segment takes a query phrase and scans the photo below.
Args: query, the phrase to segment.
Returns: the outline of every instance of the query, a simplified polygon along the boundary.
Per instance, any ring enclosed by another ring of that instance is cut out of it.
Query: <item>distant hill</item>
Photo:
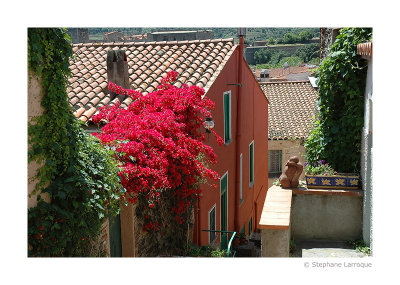
[[[119,28],[116,27],[112,28],[89,28],[89,39],[94,40],[103,40],[103,33],[115,31],[121,32],[126,36],[136,35],[141,34],[164,31],[181,30],[179,31],[202,30],[212,30],[214,33],[214,38],[233,38],[237,40],[237,28],[201,27],[180,27],[172,28],[174,27],[166,28],[159,27],[147,28]],[[319,28],[247,28],[246,36],[245,38],[246,44],[254,44],[254,41],[268,40],[272,38],[275,40],[284,38],[285,34],[291,33],[297,36],[303,31],[307,30],[311,32],[313,37],[319,37]]]

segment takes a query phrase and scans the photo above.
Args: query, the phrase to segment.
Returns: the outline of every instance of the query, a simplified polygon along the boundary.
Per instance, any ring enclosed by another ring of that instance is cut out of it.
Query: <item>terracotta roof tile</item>
[[[269,101],[268,110],[268,138],[271,140],[278,140],[294,138],[295,139],[303,139],[307,138],[312,128],[312,121],[315,114],[315,106],[318,96],[318,92],[312,86],[310,82],[306,81],[300,82],[287,82],[259,83],[262,89]]]
[[[213,40],[207,40],[160,42],[145,42],[88,44],[73,44],[73,56],[70,60],[71,76],[67,90],[71,106],[76,110],[74,115],[84,121],[90,120],[91,116],[98,112],[98,108],[110,103],[108,88],[106,58],[108,50],[125,49],[128,59],[128,71],[131,87],[146,94],[156,90],[166,72],[173,70],[178,71],[178,78],[174,85],[180,87],[185,83],[192,85],[196,84],[208,90],[235,49],[233,39],[217,39]],[[128,97],[121,103],[121,107],[126,107],[131,103],[132,99]],[[112,101],[116,103],[117,98]]]

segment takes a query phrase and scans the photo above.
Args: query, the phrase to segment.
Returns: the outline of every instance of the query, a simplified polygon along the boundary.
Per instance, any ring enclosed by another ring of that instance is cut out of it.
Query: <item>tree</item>
[[[299,38],[295,34],[291,33],[287,33],[284,35],[283,42],[286,44],[290,44],[298,42]]]
[[[260,64],[267,63],[270,61],[271,57],[271,51],[267,48],[262,48],[258,50],[254,53],[254,59],[256,64]]]
[[[305,43],[311,40],[313,36],[314,35],[310,32],[312,31],[306,30],[304,30],[299,33],[299,38],[300,42]]]
[[[215,180],[219,178],[218,174],[204,165],[216,164],[216,156],[212,148],[204,144],[205,136],[201,131],[206,117],[210,117],[210,110],[214,108],[214,103],[204,96],[204,89],[195,86],[178,88],[172,85],[177,76],[177,72],[170,72],[162,81],[157,91],[144,96],[137,91],[124,89],[110,82],[109,90],[121,94],[130,96],[133,100],[127,109],[119,108],[119,104],[103,108],[99,114],[93,117],[93,121],[98,123],[102,120],[108,121],[100,134],[95,134],[101,141],[105,147],[115,149],[115,153],[120,162],[121,170],[119,174],[123,186],[126,190],[125,197],[130,203],[137,203],[136,216],[144,233],[139,243],[139,254],[155,256],[159,254],[182,254],[186,243],[185,231],[187,227],[185,223],[192,214],[192,208],[200,193],[198,186],[206,177]],[[216,137],[218,143],[223,145],[223,140],[211,130]]]
[[[318,58],[319,54],[319,44],[315,44],[309,44],[301,46],[299,49],[297,49],[294,55],[299,57],[306,63],[310,62],[312,58]]]
[[[268,41],[268,42],[270,45],[274,45],[276,42],[274,38],[272,37],[270,37]]]

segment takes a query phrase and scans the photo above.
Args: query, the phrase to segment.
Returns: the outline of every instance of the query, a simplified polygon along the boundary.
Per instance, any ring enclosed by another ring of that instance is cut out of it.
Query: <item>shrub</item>
[[[315,126],[316,129],[313,131],[305,144],[307,161],[314,162],[325,158],[338,172],[346,172],[357,173],[360,169],[361,137],[363,124],[364,108],[364,96],[367,67],[367,61],[363,59],[357,53],[357,44],[368,41],[372,35],[372,29],[366,28],[344,28],[340,32],[335,41],[330,48],[330,53],[323,61],[317,71],[317,83],[319,87],[319,106],[320,110],[319,119]]]

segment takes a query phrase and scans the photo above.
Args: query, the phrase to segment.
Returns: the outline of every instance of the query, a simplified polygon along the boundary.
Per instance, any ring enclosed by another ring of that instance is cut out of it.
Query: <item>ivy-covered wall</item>
[[[98,241],[101,227],[105,218],[110,215],[115,215],[119,210],[119,199],[122,192],[118,175],[119,168],[112,158],[112,153],[102,147],[97,139],[87,134],[74,116],[69,105],[66,91],[67,81],[69,74],[69,59],[72,55],[72,49],[69,37],[65,29],[57,28],[29,28],[28,33],[28,68],[32,77],[28,78],[32,84],[33,77],[37,77],[40,81],[40,89],[42,93],[36,100],[40,99],[41,110],[30,121],[28,125],[28,163],[36,163],[38,167],[36,173],[31,177],[37,181],[33,194],[37,194],[37,204],[32,203],[28,211],[28,256],[99,256],[105,254]],[[50,199],[43,199],[41,193],[46,193]]]
[[[357,54],[357,45],[372,39],[372,28],[343,28],[340,32],[335,41],[330,47],[328,56],[322,62],[316,73],[319,90],[319,114],[314,128],[305,144],[306,150],[306,158],[309,163],[314,163],[323,159],[339,172],[360,173],[361,143],[362,130],[364,123],[364,94],[367,70],[367,61]]]

